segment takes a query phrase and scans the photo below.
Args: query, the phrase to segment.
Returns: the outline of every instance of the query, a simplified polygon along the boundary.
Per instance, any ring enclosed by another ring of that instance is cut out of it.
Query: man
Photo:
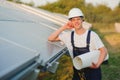
[[[106,47],[105,49],[104,45],[99,37],[95,32],[88,30],[84,29],[82,25],[82,24],[84,20],[84,16],[82,12],[79,8],[72,8],[69,12],[68,16],[69,20],[69,22],[65,24],[65,25],[61,27],[50,35],[48,39],[48,40],[53,42],[56,41],[63,41],[67,47],[69,51],[70,55],[72,59],[77,56],[85,53],[88,52],[95,50],[99,50],[100,51],[100,55],[97,63],[92,63],[92,65],[90,67],[82,69],[83,70],[77,70],[73,67],[74,72],[73,77],[73,79],[71,80],[101,80],[101,71],[100,66],[104,60],[107,54]],[[70,32],[67,32],[61,33],[65,30],[69,29],[73,29],[74,27],[74,31]]]

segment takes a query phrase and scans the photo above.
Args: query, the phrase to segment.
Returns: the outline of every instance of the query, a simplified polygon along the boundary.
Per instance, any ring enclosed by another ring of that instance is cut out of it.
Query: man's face
[[[82,20],[82,18],[78,16],[79,17],[75,17],[71,19],[72,24],[76,30],[77,29],[78,29],[82,27],[83,18]]]

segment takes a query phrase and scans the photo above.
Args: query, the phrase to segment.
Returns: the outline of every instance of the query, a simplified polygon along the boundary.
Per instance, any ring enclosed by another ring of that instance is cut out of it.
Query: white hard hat
[[[82,12],[79,8],[73,8],[69,11],[68,15],[68,19],[72,19],[71,18],[79,16],[84,17],[84,16]]]

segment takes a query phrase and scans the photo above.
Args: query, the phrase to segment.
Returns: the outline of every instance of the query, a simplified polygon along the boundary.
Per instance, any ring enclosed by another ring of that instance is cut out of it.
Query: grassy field
[[[109,64],[107,65],[102,65],[102,69],[103,79],[101,80],[120,80],[120,71],[119,66],[120,68],[120,61],[119,63],[120,59],[120,33],[117,33],[115,30],[114,24],[94,24],[93,29],[94,30],[98,33],[99,33],[100,36],[108,50],[110,56],[109,60]]]
[[[118,33],[115,31],[114,24],[110,23],[112,24],[98,23],[94,23],[92,29],[93,30],[97,33],[98,33],[101,38],[103,41],[108,50],[110,56],[109,60],[109,64],[107,65],[102,65],[102,73],[103,77],[102,80],[120,80],[120,61],[119,63],[120,59],[120,33]],[[37,78],[40,80],[71,80],[72,76],[72,64],[70,58],[68,56],[64,55],[65,56],[62,56],[60,60],[59,59],[60,64],[57,71],[56,70],[56,74],[53,74],[48,72],[44,73],[40,73],[39,77]]]

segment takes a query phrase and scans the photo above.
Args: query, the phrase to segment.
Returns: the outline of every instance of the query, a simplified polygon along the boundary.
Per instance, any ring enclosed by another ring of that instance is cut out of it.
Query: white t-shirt
[[[104,45],[100,38],[99,37],[95,32],[91,31],[90,36],[90,48],[89,46],[90,51],[96,50],[102,47],[104,47]],[[64,43],[67,47],[69,51],[71,58],[73,58],[73,56],[72,49],[73,51],[72,47],[73,48],[71,44],[71,32],[65,32],[59,35],[60,40],[64,42]],[[79,35],[74,32],[74,45],[77,47],[86,47],[86,39],[88,34],[88,30],[85,31],[87,32],[83,33],[85,34]]]

